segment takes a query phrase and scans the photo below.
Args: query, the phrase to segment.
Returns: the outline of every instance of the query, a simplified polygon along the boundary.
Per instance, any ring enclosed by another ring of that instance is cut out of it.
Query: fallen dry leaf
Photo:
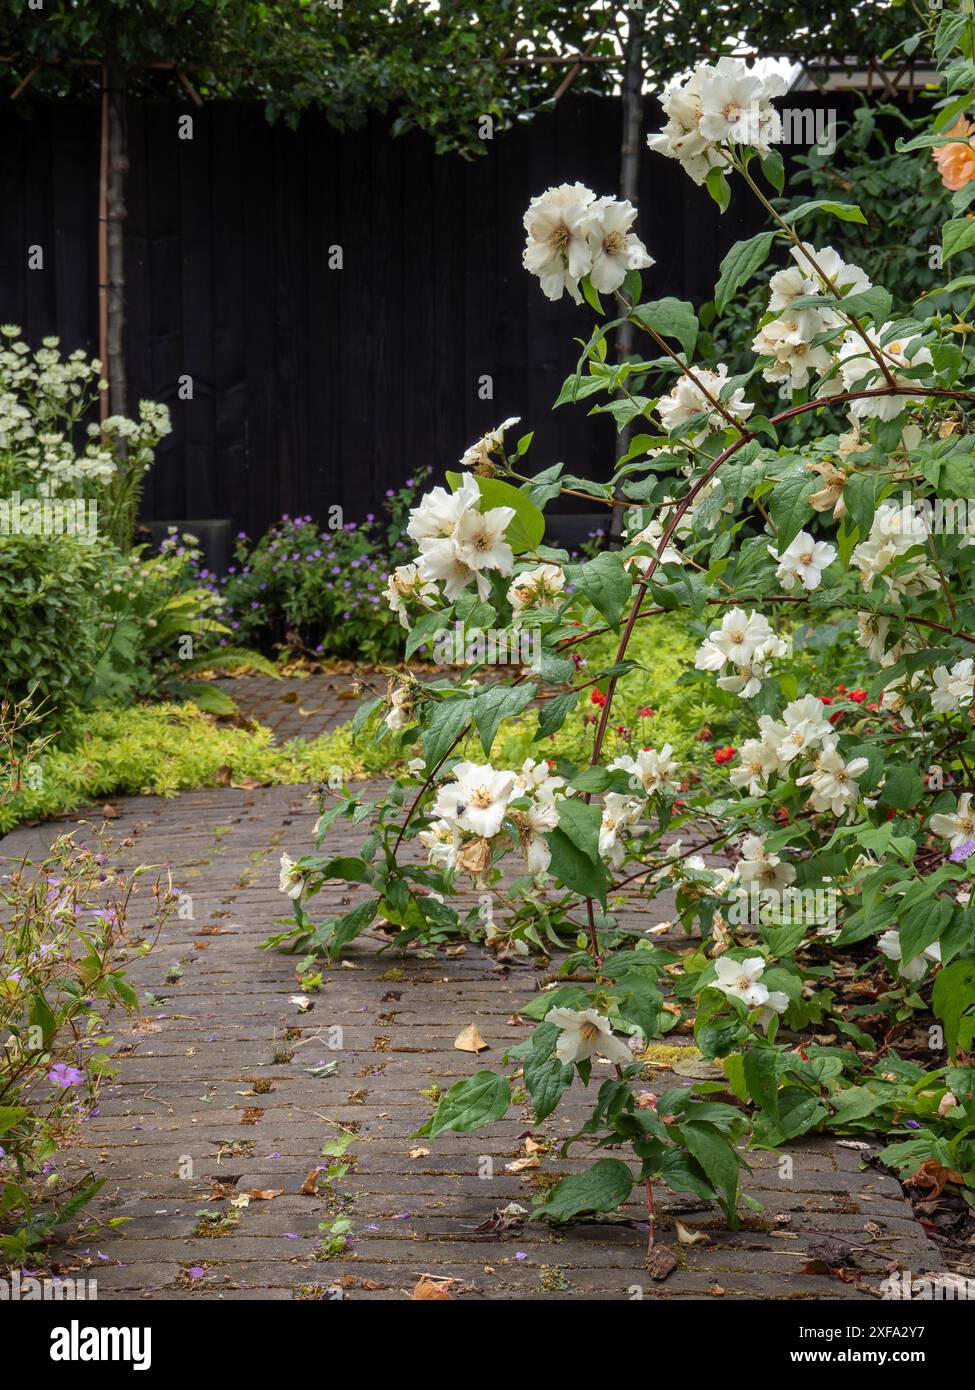
[[[450,1300],[451,1296],[448,1289],[453,1280],[436,1281],[428,1276],[422,1276],[416,1285],[412,1296],[414,1300]]]
[[[488,1048],[488,1044],[482,1038],[476,1024],[472,1023],[459,1034],[455,1040],[453,1045],[455,1049],[476,1054]]]
[[[517,1159],[509,1163],[505,1164],[505,1171],[511,1173],[516,1174],[531,1169],[536,1169],[540,1167],[540,1163],[537,1155],[533,1154],[528,1156]]]
[[[253,1200],[258,1200],[267,1201],[272,1200],[283,1193],[284,1189],[250,1189],[247,1195]]]
[[[107,819],[113,820],[119,818],[121,814],[117,807],[109,803],[105,803],[101,809],[102,815]]]
[[[300,1194],[313,1197],[318,1195],[318,1188],[319,1170],[314,1169],[309,1171],[300,1189]]]
[[[679,1243],[683,1246],[692,1246],[703,1242],[708,1244],[710,1239],[706,1232],[693,1229],[677,1221],[675,1225]]]
[[[429,1148],[423,1147],[417,1147],[408,1151],[408,1157],[411,1159],[415,1159],[427,1156],[430,1152]]]

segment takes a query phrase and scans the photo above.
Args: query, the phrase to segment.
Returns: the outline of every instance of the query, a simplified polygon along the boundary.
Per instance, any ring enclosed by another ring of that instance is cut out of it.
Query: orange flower
[[[967,138],[937,147],[933,151],[933,156],[938,167],[944,187],[956,192],[975,177],[975,150],[970,139],[975,127],[965,116],[961,115],[953,127],[946,134],[952,136],[961,136]]]

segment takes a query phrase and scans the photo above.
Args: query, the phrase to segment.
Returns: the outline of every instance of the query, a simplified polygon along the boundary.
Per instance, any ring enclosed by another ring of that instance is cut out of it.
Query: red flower
[[[648,706],[644,706],[639,711],[640,718],[654,717],[654,711]]]
[[[591,703],[598,706],[603,707],[606,702],[606,694],[597,688],[592,691],[591,698]]]
[[[839,684],[836,688],[837,693],[846,693],[847,689],[845,685]]]
[[[716,749],[714,753],[714,760],[717,765],[722,765],[731,761],[737,753],[737,749],[731,746],[727,746]]]
[[[867,693],[864,689],[855,689],[849,692],[849,699],[860,704],[865,701]]]
[[[817,698],[819,698],[821,703],[828,706],[834,703],[832,697],[826,696],[821,696]]]

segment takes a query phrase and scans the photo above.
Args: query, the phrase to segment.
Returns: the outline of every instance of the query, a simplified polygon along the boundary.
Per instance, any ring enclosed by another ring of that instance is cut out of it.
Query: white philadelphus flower
[[[424,579],[415,562],[397,567],[387,578],[387,585],[383,594],[392,612],[398,614],[400,625],[409,631],[410,621],[406,606],[408,601],[412,601],[427,609],[433,608],[439,598],[439,590],[428,580]]]
[[[625,1066],[633,1062],[633,1055],[624,1042],[614,1037],[609,1020],[594,1009],[573,1010],[567,1007],[556,1007],[548,1011],[545,1021],[553,1023],[562,1030],[556,1044],[556,1055],[563,1064],[571,1064],[597,1057],[605,1057],[612,1063]]]
[[[940,942],[930,943],[921,953],[905,963],[902,954],[902,948],[899,931],[894,928],[883,933],[877,940],[878,949],[889,959],[898,963],[898,972],[902,977],[912,981],[918,981],[926,974],[930,963],[941,963],[941,949]]]
[[[972,658],[966,658],[955,663],[950,670],[944,666],[937,667],[933,673],[933,689],[931,699],[932,708],[938,713],[949,713],[956,709],[967,709],[975,700],[975,677]]]
[[[868,537],[854,547],[850,559],[851,565],[860,570],[863,588],[868,591],[876,578],[881,577],[892,592],[909,595],[937,588],[939,583],[936,571],[920,556],[894,574],[887,573],[892,564],[915,547],[924,546],[930,534],[930,522],[923,512],[918,510],[912,502],[904,504],[886,500],[875,512]]]
[[[798,580],[806,590],[813,590],[820,586],[823,571],[835,560],[837,553],[836,547],[826,542],[816,540],[807,531],[800,531],[781,555],[773,545],[768,546],[769,553],[779,560],[776,575],[784,587],[791,589]]]
[[[886,384],[886,380],[860,334],[851,329],[843,338],[838,351],[839,368],[845,390],[865,390],[879,388]],[[902,371],[933,363],[930,351],[926,346],[916,347],[921,334],[910,334],[880,346],[888,324],[884,324],[876,334],[865,330],[871,342],[880,350],[896,385],[911,388],[916,379],[904,376]],[[893,420],[910,407],[918,404],[921,398],[908,395],[866,397],[850,403],[850,415],[858,420],[873,418],[884,420]]]
[[[598,841],[598,850],[601,858],[605,859],[612,867],[618,868],[625,858],[625,849],[620,837],[627,827],[634,825],[643,815],[643,803],[636,799],[617,793],[610,792],[605,795],[603,801],[601,826]]]
[[[635,759],[629,755],[621,755],[608,764],[608,771],[622,770],[628,773],[641,784],[647,796],[665,790],[676,791],[680,789],[677,764],[672,757],[673,748],[666,742],[659,751],[642,748]]]
[[[280,861],[279,891],[296,900],[301,896],[304,884],[304,873],[296,867],[296,862],[286,853],[282,853]]]
[[[788,996],[780,991],[770,991],[761,980],[767,963],[759,956],[740,961],[722,955],[715,963],[716,978],[712,986],[730,997],[738,998],[749,1008],[764,1008],[779,1013],[784,1012],[788,1005]]]
[[[728,371],[726,364],[720,362],[715,370],[700,368],[695,369],[696,382],[686,375],[680,377],[669,394],[660,398],[655,409],[664,429],[669,433],[699,416],[707,415],[702,428],[688,440],[693,446],[702,443],[711,429],[725,426],[726,420],[702,392],[702,386],[714,400],[720,400],[720,393],[727,379]],[[754,409],[754,404],[744,400],[744,387],[738,387],[722,404],[728,412],[745,420]]]
[[[482,513],[472,508],[465,511],[458,520],[451,540],[456,549],[457,558],[472,570],[496,570],[503,575],[510,575],[513,569],[514,558],[511,546],[503,540],[505,530],[515,515],[514,507],[501,506]]]
[[[453,539],[424,539],[420,543],[420,557],[417,563],[419,571],[425,580],[443,585],[444,598],[452,602],[473,581],[476,585],[480,599],[486,600],[490,592],[490,582],[484,570],[477,570],[461,559]]]
[[[814,747],[835,741],[835,731],[824,715],[822,702],[810,693],[790,703],[783,712],[783,723],[774,727],[777,738],[777,756],[781,765],[788,765],[797,755],[806,753]]]
[[[663,523],[655,516],[646,527],[627,537],[628,546],[643,544],[652,545],[655,551],[663,536],[665,528]],[[633,567],[645,574],[653,562],[653,555],[635,555],[624,558],[624,568]],[[668,542],[660,559],[661,564],[685,564],[685,558],[672,542]],[[689,516],[685,513],[677,529],[677,533],[686,532],[690,529]]]
[[[406,530],[410,538],[417,542],[428,539],[452,536],[457,523],[464,511],[469,508],[478,509],[480,501],[480,492],[475,478],[469,473],[463,477],[461,486],[453,493],[440,486],[435,487],[421,498],[419,505],[411,511]]]
[[[785,82],[777,73],[761,76],[738,59],[723,57],[714,64],[700,63],[687,77],[669,82],[660,100],[668,120],[662,132],[648,137],[648,146],[657,152],[680,161],[686,172],[697,183],[702,185],[711,169],[729,164],[724,150],[731,144],[748,144],[766,158],[772,144],[781,140],[781,121],[770,100],[785,91]]]
[[[408,682],[396,687],[390,695],[387,710],[384,716],[384,720],[391,732],[399,732],[415,721],[416,713],[416,706],[413,688]]]
[[[901,723],[910,728],[914,727],[915,721],[913,709],[907,702],[907,695],[904,688],[905,678],[899,677],[887,685],[882,692],[880,703],[882,709],[894,715]],[[911,684],[918,684],[919,676],[915,675]]]
[[[972,808],[972,794],[966,792],[959,797],[955,811],[951,813],[938,813],[932,816],[929,823],[932,831],[938,835],[950,837],[950,849],[954,849],[975,838],[975,812]]]
[[[429,827],[419,832],[418,839],[427,851],[429,864],[451,870],[457,868],[457,856],[461,841],[461,833],[457,827],[442,819],[433,822]]]
[[[734,665],[734,674],[728,674],[718,678],[717,683],[719,687],[744,699],[750,699],[761,690],[763,682],[770,676],[772,659],[785,654],[788,646],[784,639],[774,638],[773,640],[754,649],[746,661]]]
[[[461,469],[471,469],[490,464],[491,455],[504,453],[504,436],[507,430],[519,422],[521,417],[509,417],[493,430],[488,432],[466,450],[460,461]]]
[[[552,773],[548,763],[544,761],[537,762],[529,757],[524,762],[516,778],[515,795],[527,794],[542,802],[551,802],[558,796],[564,795],[566,783],[564,777]]]
[[[529,873],[535,877],[547,872],[551,859],[551,850],[545,837],[547,833],[557,828],[559,823],[559,814],[554,802],[535,801],[527,810],[514,810],[512,816],[518,828],[521,847]]]
[[[566,288],[577,304],[583,302],[578,283],[592,269],[592,252],[589,240],[589,214],[596,195],[581,183],[559,185],[532,199],[523,219],[528,239],[522,256],[525,267],[539,278],[543,292],[550,300],[559,300]]]
[[[748,739],[740,746],[738,762],[731,767],[729,776],[733,786],[740,788],[747,788],[750,796],[759,796],[766,789],[769,777],[779,769],[779,761],[776,747],[764,739]]]
[[[456,781],[440,786],[432,811],[433,815],[444,819],[487,839],[491,838],[499,832],[507,805],[514,792],[515,776],[513,772],[497,770],[490,766],[461,762],[452,770]]]
[[[732,608],[724,614],[720,628],[712,630],[696,653],[695,666],[699,670],[719,671],[729,662],[736,665],[745,665],[757,648],[764,646],[774,636],[765,616],[756,610],[749,614],[739,608]]]
[[[812,374],[824,372],[830,365],[831,355],[826,344],[812,345],[817,335],[824,331],[825,326],[820,315],[814,311],[807,310],[773,319],[761,328],[752,341],[752,349],[755,353],[772,359],[771,364],[763,369],[763,378],[772,383],[783,383],[793,390],[807,386]]]
[[[507,597],[514,613],[519,613],[525,608],[548,607],[556,603],[566,584],[565,572],[559,564],[544,563],[534,568],[524,571],[516,576],[508,589]]]
[[[589,275],[592,286],[600,293],[612,293],[621,287],[628,271],[645,269],[654,264],[643,243],[630,229],[637,216],[637,209],[627,200],[619,201],[610,197],[604,197],[596,200],[591,206],[586,226],[586,232],[592,263]]]
[[[814,811],[829,812],[838,818],[859,797],[859,787],[856,779],[869,767],[868,760],[862,756],[846,763],[836,745],[825,748],[817,754],[813,772],[796,779],[798,785],[811,787],[811,804]]]
[[[737,866],[739,882],[747,886],[753,883],[764,889],[772,889],[781,892],[795,881],[796,871],[792,865],[785,862],[776,854],[767,852],[760,836],[747,836],[742,845],[742,857]]]

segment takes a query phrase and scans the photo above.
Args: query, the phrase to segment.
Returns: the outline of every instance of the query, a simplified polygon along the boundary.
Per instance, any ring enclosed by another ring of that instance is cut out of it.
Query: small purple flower
[[[954,848],[949,855],[951,862],[958,863],[966,861],[975,851],[975,841],[971,840],[967,840]]]
[[[204,1267],[196,1265],[197,1266],[192,1266],[187,1270],[188,1278],[195,1280],[205,1277],[205,1271]]]
[[[63,1063],[56,1063],[47,1074],[50,1081],[64,1088],[84,1084],[85,1078],[84,1072],[76,1068]]]

